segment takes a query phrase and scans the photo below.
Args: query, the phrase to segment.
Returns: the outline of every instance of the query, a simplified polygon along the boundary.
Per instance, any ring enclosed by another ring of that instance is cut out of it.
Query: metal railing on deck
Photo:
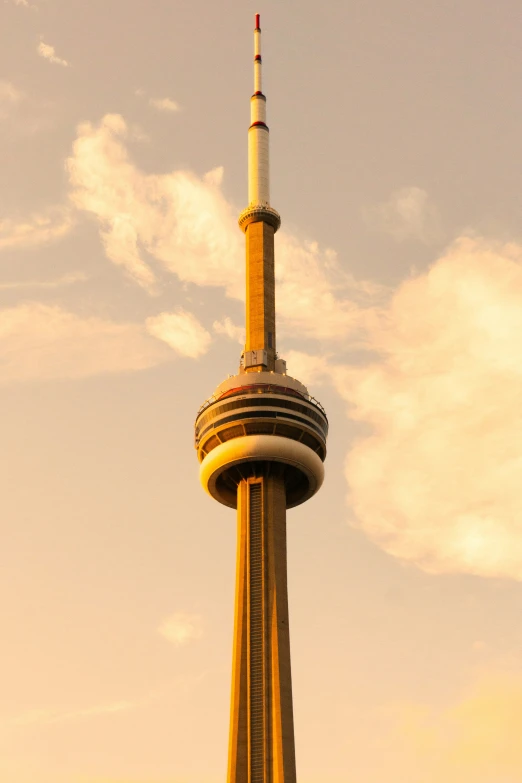
[[[226,398],[247,394],[286,394],[299,399],[303,399],[318,409],[328,421],[326,412],[324,408],[318,400],[309,394],[303,394],[289,387],[282,386],[278,384],[253,384],[248,386],[243,386],[232,389],[217,396],[213,395],[206,400],[200,407],[196,416],[196,421],[205,410],[215,403]]]

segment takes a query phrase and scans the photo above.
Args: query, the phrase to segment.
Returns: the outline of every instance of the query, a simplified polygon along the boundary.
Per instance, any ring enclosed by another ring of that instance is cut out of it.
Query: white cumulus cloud
[[[181,612],[176,612],[164,620],[158,628],[158,632],[165,638],[176,646],[182,646],[194,640],[201,638],[203,634],[202,619],[200,615]]]
[[[45,43],[41,41],[38,46],[37,50],[39,55],[50,62],[59,65],[63,67],[68,67],[69,63],[64,59],[57,56],[55,50],[54,46]]]
[[[178,103],[168,97],[163,98],[149,98],[149,104],[154,108],[161,112],[168,113],[172,113],[180,111],[180,107]]]
[[[308,354],[300,351],[290,350],[285,352],[285,358],[287,362],[288,374],[300,380],[306,385],[321,384],[330,379],[331,368],[327,356]]]
[[[278,314],[281,326],[280,333],[284,336],[298,334],[301,338],[340,341],[345,347],[348,339],[353,347],[364,341],[366,319],[374,317],[372,308],[388,294],[385,288],[370,281],[358,280],[342,269],[336,252],[330,248],[323,249],[315,242],[303,241],[283,231],[277,239],[277,260],[276,273]]]
[[[192,358],[198,358],[207,352],[211,342],[211,336],[193,314],[180,310],[179,312],[171,313],[165,312],[153,317],[149,317],[146,321],[146,326],[150,334],[166,343],[180,355]]]
[[[71,210],[59,207],[48,210],[44,213],[35,214],[25,219],[19,219],[7,218],[0,221],[0,251],[4,249],[20,249],[37,246],[61,239],[70,232],[74,224],[74,220]]]
[[[24,381],[60,378],[78,378],[105,373],[113,373],[142,370],[170,360],[173,355],[161,343],[149,336],[140,324],[118,323],[95,317],[81,317],[56,306],[45,305],[37,302],[28,302],[13,307],[0,310],[0,384]]]
[[[216,320],[213,324],[213,328],[217,335],[218,334],[223,335],[240,344],[243,345],[245,341],[245,327],[235,324],[230,317],[226,317],[220,321]]]
[[[502,246],[479,239],[462,238],[425,273],[400,284],[389,305],[368,331],[367,340],[375,354],[365,365],[333,368],[332,374],[339,391],[349,403],[351,418],[367,425],[371,433],[357,438],[346,459],[346,475],[350,488],[349,502],[361,530],[388,552],[432,572],[466,572],[484,576],[522,579],[522,496],[520,492],[522,452],[522,246]]]
[[[158,267],[176,275],[183,281],[205,286],[221,286],[230,297],[244,299],[244,241],[237,226],[238,210],[227,202],[221,191],[223,170],[219,167],[200,177],[188,171],[175,171],[165,175],[145,174],[137,168],[130,158],[126,144],[129,132],[126,122],[120,115],[106,115],[98,125],[86,124],[80,126],[68,165],[72,189],[71,197],[77,208],[95,215],[99,221],[101,237],[109,260],[122,266],[137,283],[152,292],[158,289]],[[365,302],[383,296],[384,289],[375,283],[356,280],[341,269],[336,253],[281,231],[277,237],[278,312],[283,330],[299,333],[307,337],[343,340],[348,331],[354,341],[360,338],[361,317],[366,313]]]
[[[157,273],[151,264],[151,259],[184,281],[205,285],[220,285],[237,294],[242,288],[236,262],[241,256],[241,244],[235,213],[223,197],[219,187],[223,170],[217,170],[202,178],[183,170],[164,175],[146,175],[131,162],[125,143],[128,133],[127,124],[120,115],[106,115],[98,126],[88,124],[80,125],[68,166],[72,188],[71,197],[77,208],[95,215],[99,221],[101,237],[110,260],[124,267],[129,275],[142,287],[154,291],[157,284]]]

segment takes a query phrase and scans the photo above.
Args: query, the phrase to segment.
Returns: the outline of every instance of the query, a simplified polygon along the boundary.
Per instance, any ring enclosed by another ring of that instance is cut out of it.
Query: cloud
[[[203,633],[201,616],[182,612],[178,612],[173,614],[164,621],[158,629],[159,633],[176,646],[182,646],[193,640],[201,638]]]
[[[518,783],[522,778],[522,747],[519,729],[522,712],[522,676],[518,673],[486,672],[477,675],[455,703],[444,708],[437,708],[416,704],[399,705],[389,712],[394,726],[390,736],[390,747],[396,760],[386,767],[393,773],[392,765],[400,766],[403,779],[421,780],[425,783],[439,783],[442,779],[447,783]]]
[[[59,65],[68,68],[69,64],[66,60],[56,56],[55,49],[53,45],[45,44],[42,40],[38,45],[37,50],[38,54],[45,59],[46,59],[51,63]]]
[[[24,98],[24,94],[19,90],[10,82],[4,79],[0,79],[0,119],[5,119],[11,112],[15,108],[21,103]]]
[[[356,279],[342,269],[336,252],[330,248],[322,249],[316,242],[304,241],[282,231],[277,240],[277,262],[276,273],[278,314],[281,327],[280,333],[283,337],[298,335],[302,338],[317,340],[340,341],[344,347],[357,347],[365,342],[366,321],[374,317],[374,307],[388,295],[384,287],[370,281]]]
[[[178,276],[180,280],[201,285],[218,285],[237,295],[242,288],[235,261],[241,257],[241,242],[235,214],[220,192],[222,170],[218,169],[201,178],[189,172],[179,171],[164,175],[145,175],[131,162],[124,142],[128,135],[128,127],[121,115],[106,115],[97,127],[87,123],[79,127],[72,154],[67,163],[72,188],[71,198],[77,208],[95,215],[100,224],[100,235],[109,259],[124,268],[129,276],[151,293],[158,289],[158,267]]]
[[[160,98],[148,97],[148,103],[150,106],[158,111],[165,113],[173,113],[181,111],[181,106],[175,101],[169,97]],[[139,98],[146,98],[146,91],[142,88],[138,88],[133,93]]]
[[[426,243],[435,242],[440,235],[440,219],[437,209],[431,202],[427,192],[421,188],[413,186],[403,188],[393,192],[389,200],[385,202],[363,210],[363,215],[368,225],[389,235],[398,241],[417,240]]]
[[[319,385],[330,379],[331,368],[327,356],[317,356],[294,350],[285,351],[285,357],[287,362],[288,374],[299,379],[306,385],[318,384]]]
[[[12,721],[13,725],[50,724],[73,721],[80,719],[94,717],[122,712],[133,708],[134,705],[130,702],[123,701],[81,709],[72,710],[54,709],[41,709],[31,710],[22,714]]]
[[[165,342],[181,356],[193,358],[198,358],[207,352],[212,338],[193,314],[181,310],[176,313],[170,313],[164,312],[155,317],[151,317],[146,320],[146,327],[151,335]]]
[[[245,330],[244,326],[240,326],[233,323],[230,317],[226,317],[221,321],[214,321],[213,326],[214,331],[218,334],[226,336],[242,345],[245,343]]]
[[[120,115],[106,115],[98,125],[82,124],[67,164],[72,188],[71,197],[77,208],[93,214],[99,222],[101,238],[110,261],[122,266],[139,285],[154,293],[160,284],[158,276],[161,270],[177,275],[180,280],[202,286],[220,286],[229,297],[244,299],[244,241],[237,226],[238,210],[227,202],[221,191],[223,170],[219,167],[200,177],[190,172],[176,171],[163,175],[145,175],[131,161],[126,144],[129,132],[126,122]],[[346,333],[355,342],[361,338],[360,322],[368,311],[366,303],[385,296],[384,287],[368,281],[359,281],[343,271],[334,250],[320,248],[316,243],[302,241],[283,231],[277,236],[278,311],[283,332],[298,332],[304,337],[346,341]]]
[[[4,249],[22,249],[37,246],[61,239],[69,233],[74,224],[74,219],[70,209],[60,208],[52,208],[43,213],[34,215],[24,220],[5,219],[0,221],[0,251]]]
[[[162,99],[158,99],[150,98],[148,103],[154,108],[161,112],[167,113],[171,113],[180,111],[180,107],[178,103],[167,97]]]
[[[141,325],[130,323],[116,323],[96,317],[82,317],[56,306],[50,306],[35,302],[28,302],[11,308],[0,310],[0,384],[24,381],[72,378],[78,378],[107,373],[117,373],[142,370],[170,360],[173,354],[159,342],[150,337]]]
[[[29,288],[52,289],[70,285],[80,282],[85,282],[88,278],[87,274],[80,272],[74,272],[49,281],[39,280],[15,281],[0,283],[0,290],[15,290]]]
[[[434,573],[463,572],[484,576],[522,579],[522,497],[519,490],[522,460],[522,245],[497,245],[482,239],[461,238],[425,273],[401,283],[387,308],[369,324],[366,340],[374,353],[364,365],[329,368],[335,385],[349,404],[349,416],[367,428],[355,441],[346,459],[346,476],[350,487],[349,504],[356,518],[354,523],[388,553]]]

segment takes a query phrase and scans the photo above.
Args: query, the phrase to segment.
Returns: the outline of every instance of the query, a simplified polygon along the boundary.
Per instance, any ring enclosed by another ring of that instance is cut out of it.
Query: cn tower
[[[285,361],[277,356],[276,343],[274,236],[280,225],[280,215],[270,206],[269,179],[269,130],[266,123],[266,98],[262,90],[262,72],[260,16],[256,13],[254,36],[254,93],[251,98],[251,122],[248,134],[248,207],[239,215],[239,225],[246,238],[246,342],[238,373],[220,384],[198,412],[195,425],[195,441],[203,487],[219,503],[237,510],[237,560],[231,708],[229,744],[228,783],[296,783],[287,586],[286,511],[306,501],[317,492],[323,481],[328,421],[324,410],[302,383],[287,374]]]

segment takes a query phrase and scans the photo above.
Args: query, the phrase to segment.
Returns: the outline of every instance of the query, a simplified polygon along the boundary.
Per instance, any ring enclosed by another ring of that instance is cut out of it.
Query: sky
[[[247,135],[252,78],[253,14],[260,11],[271,145],[271,202],[283,218],[276,238],[278,346],[290,374],[304,381],[329,412],[330,428],[325,485],[314,499],[288,513],[289,595],[297,766],[300,783],[515,783],[522,779],[522,492],[522,254],[520,169],[522,118],[519,4],[509,0],[388,0],[335,2],[166,0],[4,0],[0,6],[0,519],[2,542],[0,558],[0,780],[10,783],[217,783],[226,779],[235,566],[235,515],[206,496],[199,484],[192,425],[199,406],[226,376],[237,372],[244,326],[244,242],[236,217],[246,205]]]

